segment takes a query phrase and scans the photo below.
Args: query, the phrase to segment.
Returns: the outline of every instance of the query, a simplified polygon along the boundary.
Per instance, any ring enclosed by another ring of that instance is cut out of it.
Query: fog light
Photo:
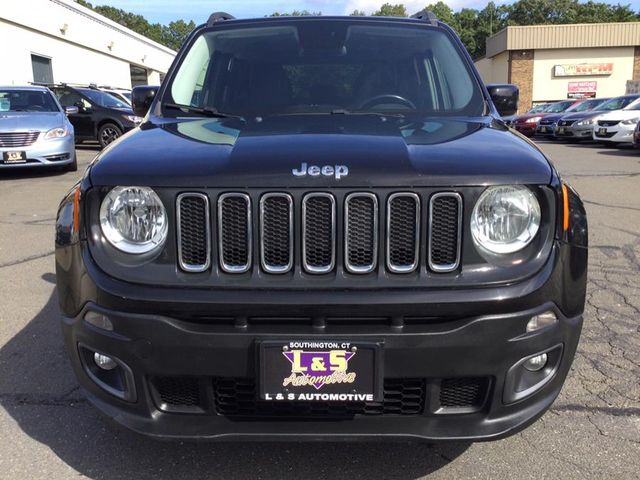
[[[94,361],[98,367],[104,370],[112,370],[117,367],[117,363],[110,357],[96,352],[94,355]]]
[[[546,353],[539,355],[535,356],[528,359],[523,363],[524,368],[531,372],[535,372],[540,370],[544,368],[547,363],[548,357]]]
[[[551,325],[557,322],[557,317],[552,311],[548,311],[541,314],[535,316],[531,318],[527,324],[526,329],[527,333],[539,330],[546,327]]]

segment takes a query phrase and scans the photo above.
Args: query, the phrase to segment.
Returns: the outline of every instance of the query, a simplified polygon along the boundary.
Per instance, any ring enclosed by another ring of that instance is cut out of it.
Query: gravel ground
[[[640,276],[640,151],[609,149],[593,145],[572,145],[542,142],[541,147],[551,156],[560,172],[578,189],[586,203],[590,225],[590,280],[585,324],[575,363],[561,395],[550,411],[526,431],[502,441],[476,444],[450,443],[433,446],[413,443],[365,444],[330,443],[314,444],[280,443],[209,444],[159,443],[108,427],[82,397],[67,361],[60,334],[53,259],[53,225],[58,202],[81,173],[0,173],[0,479],[92,478],[97,479],[166,478],[372,478],[549,478],[639,478],[640,466]],[[81,170],[98,152],[89,146],[78,150]]]

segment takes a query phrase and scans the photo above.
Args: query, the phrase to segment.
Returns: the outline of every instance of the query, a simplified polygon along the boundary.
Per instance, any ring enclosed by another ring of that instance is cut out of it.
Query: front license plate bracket
[[[258,341],[258,369],[259,399],[267,401],[292,401],[315,402],[319,401],[354,402],[380,402],[383,397],[383,342],[348,340],[317,340],[276,340]]]

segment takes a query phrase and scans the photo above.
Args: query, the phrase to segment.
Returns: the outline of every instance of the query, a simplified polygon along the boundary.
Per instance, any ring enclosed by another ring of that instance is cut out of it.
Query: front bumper
[[[513,128],[520,133],[528,137],[532,137],[536,132],[537,125],[535,124],[516,123],[512,124],[512,128]]]
[[[74,136],[71,134],[63,138],[48,140],[39,139],[31,145],[20,147],[0,147],[0,169],[19,168],[27,168],[35,166],[44,166],[49,167],[64,166],[73,163],[75,156],[75,145]],[[2,163],[3,152],[11,152],[19,151],[26,153],[26,162],[18,163]]]
[[[546,124],[542,125],[538,125],[536,129],[536,134],[537,136],[548,137],[553,137],[555,132],[556,126],[556,124]]]
[[[554,133],[555,137],[562,138],[588,139],[590,140],[592,139],[593,125],[579,126],[574,125],[568,126],[558,127]]]
[[[633,139],[633,134],[635,129],[635,125],[623,125],[619,124],[612,127],[600,127],[596,125],[593,129],[593,140],[601,142],[626,143],[632,143]],[[606,134],[600,134],[600,128],[606,128]]]
[[[455,439],[484,440],[503,437],[519,431],[544,413],[558,395],[572,363],[582,326],[581,303],[586,272],[586,250],[558,243],[543,270],[520,284],[469,290],[413,291],[259,292],[255,294],[137,287],[108,277],[96,267],[86,250],[81,254],[78,247],[65,247],[57,252],[59,280],[65,273],[60,268],[83,269],[76,277],[82,287],[71,289],[59,283],[60,298],[82,292],[85,303],[80,312],[63,318],[63,333],[76,375],[91,402],[107,417],[134,431],[154,437],[208,439],[245,438],[297,439],[402,437],[435,440]],[[382,377],[390,383],[421,380],[419,409],[406,413],[357,414],[348,416],[242,415],[242,407],[229,414],[229,402],[244,403],[248,412],[256,411],[255,398],[245,392],[258,382],[258,342],[266,340],[322,340],[383,343]],[[554,351],[558,362],[544,385],[527,397],[513,402],[509,397],[510,369],[527,356]],[[97,384],[88,364],[92,357],[86,351],[112,355],[126,370],[125,380],[133,394],[120,399]],[[483,378],[484,391],[474,397],[475,403],[464,408],[441,408],[444,383]],[[157,379],[168,379],[174,386],[168,394],[172,399],[182,394],[175,385],[192,385],[190,399],[197,393],[197,401],[186,409],[170,404],[158,387]],[[559,322],[542,330],[525,335],[526,325],[533,315],[552,310]],[[107,316],[113,325],[113,331],[102,330],[84,320],[89,310]],[[222,393],[215,385],[234,384]]]

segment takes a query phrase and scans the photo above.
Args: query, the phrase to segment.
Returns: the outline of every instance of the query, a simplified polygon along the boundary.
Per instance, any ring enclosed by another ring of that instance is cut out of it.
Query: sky
[[[357,9],[370,13],[378,9],[386,1],[393,4],[402,3],[407,7],[407,11],[411,13],[419,11],[430,3],[435,3],[436,0],[346,0],[341,1],[331,0],[90,0],[93,5],[109,5],[143,15],[149,22],[166,24],[176,19],[193,20],[197,23],[204,23],[210,14],[216,11],[224,11],[233,15],[238,18],[259,17],[270,14],[276,11],[283,12],[289,12],[296,10],[320,11],[325,15],[339,15],[348,14]],[[487,0],[444,0],[454,11],[464,7],[476,8],[481,9],[487,4]],[[640,11],[640,0],[600,0],[612,4],[630,4],[635,11]],[[510,3],[512,2],[497,0],[496,3]]]

